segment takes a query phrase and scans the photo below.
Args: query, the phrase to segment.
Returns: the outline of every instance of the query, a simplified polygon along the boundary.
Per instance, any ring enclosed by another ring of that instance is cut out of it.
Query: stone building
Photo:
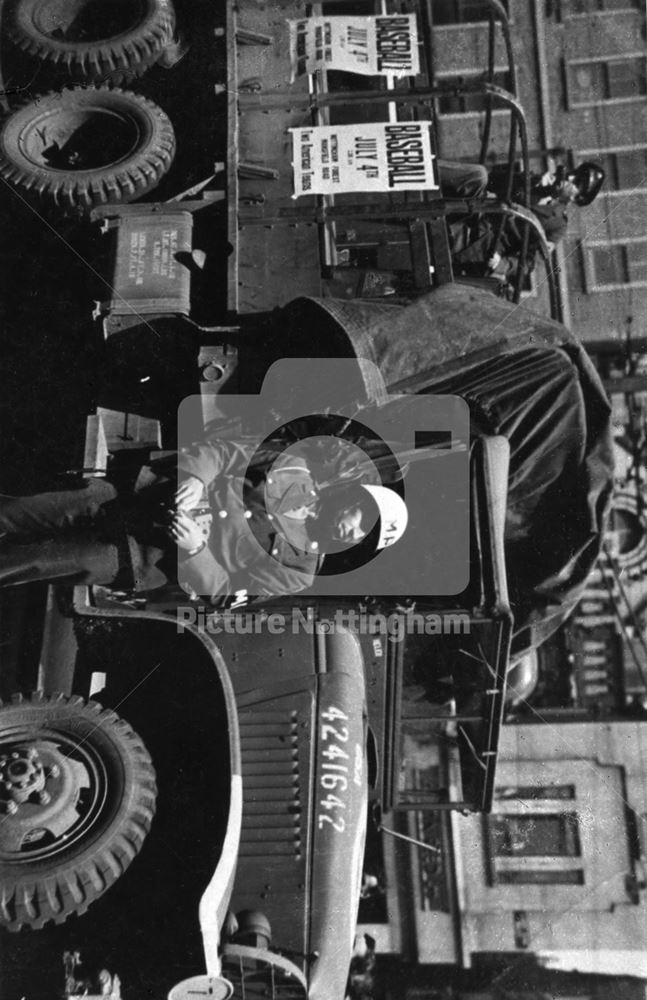
[[[549,150],[565,165],[594,160],[607,172],[603,192],[588,209],[571,208],[567,235],[556,254],[564,321],[584,340],[599,347],[623,344],[629,333],[636,346],[647,343],[647,90],[645,4],[640,0],[506,0],[517,76],[517,91],[527,116],[529,145],[534,169],[543,172]],[[437,82],[470,81],[487,65],[487,2],[483,0],[430,0],[434,77]],[[441,156],[471,159],[480,147],[483,124],[482,97],[447,95],[436,102]],[[508,126],[508,112],[495,109],[487,158],[501,159],[505,154]],[[499,84],[509,89],[512,82],[500,32],[495,57]]]

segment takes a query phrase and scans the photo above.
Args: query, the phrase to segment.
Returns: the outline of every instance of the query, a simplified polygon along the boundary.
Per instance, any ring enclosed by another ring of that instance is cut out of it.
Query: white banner
[[[320,16],[289,22],[291,82],[299,75],[308,74],[324,68],[366,75],[405,76],[418,74],[420,70],[416,18],[412,15],[399,15],[354,17],[346,16]]]
[[[347,192],[389,192],[411,190],[438,189],[438,183],[435,174],[430,138],[430,121],[369,123],[333,126],[317,126],[291,129],[293,142],[294,198],[307,194],[333,194]]]

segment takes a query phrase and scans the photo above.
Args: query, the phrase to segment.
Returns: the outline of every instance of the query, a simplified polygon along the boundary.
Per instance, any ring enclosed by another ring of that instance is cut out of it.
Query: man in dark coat
[[[531,174],[530,181],[530,206],[542,225],[547,239],[555,246],[565,235],[568,223],[567,207],[573,204],[579,207],[590,205],[601,189],[605,178],[603,170],[595,164],[587,162],[580,164],[576,169],[569,171],[562,165],[558,166],[549,159],[549,169],[543,175]]]
[[[584,162],[570,172],[562,165],[558,165],[549,157],[549,168],[544,174],[530,173],[530,199],[529,206],[540,222],[552,250],[566,235],[568,223],[567,209],[572,205],[583,207],[590,205],[600,192],[605,178],[604,171],[594,163]],[[495,171],[490,178],[490,189],[500,197],[504,196],[502,175]],[[512,201],[523,202],[523,174],[518,174],[513,185]],[[508,236],[508,252],[517,252],[521,239],[512,232]]]
[[[530,178],[530,208],[540,223],[551,251],[565,237],[568,224],[567,209],[572,205],[584,207],[592,203],[602,188],[605,175],[598,165],[586,161],[571,172],[549,160],[549,169],[543,174],[531,173]],[[489,273],[505,276],[516,268],[516,258],[521,253],[523,242],[522,231],[516,219],[508,218],[502,230],[494,216],[474,215],[463,219],[454,220],[450,226],[453,256],[457,273],[471,275]],[[448,161],[438,160],[441,187],[444,194],[454,197],[483,198],[488,189],[500,199],[506,198],[507,170],[494,169],[490,176],[481,164],[454,164]],[[523,174],[517,174],[513,180],[512,202],[524,202]],[[531,232],[528,271],[532,270],[537,247]]]

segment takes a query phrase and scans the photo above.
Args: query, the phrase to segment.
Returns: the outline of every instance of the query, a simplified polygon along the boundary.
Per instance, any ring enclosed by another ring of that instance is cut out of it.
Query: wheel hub
[[[68,837],[81,818],[79,795],[92,784],[92,766],[88,760],[75,760],[69,757],[74,748],[65,742],[31,741],[27,739],[13,741],[4,747],[0,756],[0,854],[32,850],[42,842]]]
[[[87,705],[80,697],[36,692],[26,697],[15,694],[11,703],[0,706],[0,925],[14,931],[26,925],[38,929],[51,920],[60,922],[73,913],[81,913],[119,877],[139,850],[154,814],[156,783],[151,760],[140,740],[125,722],[93,701]]]
[[[62,171],[90,171],[99,170],[127,159],[136,147],[139,135],[136,122],[129,116],[92,104],[92,92],[79,91],[80,95],[85,98],[85,102],[68,108],[63,100],[57,108],[46,110],[27,125],[22,134],[21,145],[25,154],[36,165]]]
[[[20,805],[30,800],[44,804],[48,803],[51,797],[46,789],[47,779],[57,777],[60,772],[58,765],[54,764],[47,766],[43,763],[36,746],[30,745],[16,747],[11,753],[0,755],[0,810],[5,813],[16,814]]]

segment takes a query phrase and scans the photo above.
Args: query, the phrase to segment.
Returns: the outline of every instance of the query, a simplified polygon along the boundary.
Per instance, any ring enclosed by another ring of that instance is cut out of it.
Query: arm
[[[567,216],[561,203],[552,200],[548,205],[536,205],[533,210],[541,223],[544,232],[547,239],[556,244],[564,237],[567,227]]]
[[[261,599],[284,596],[290,596],[310,587],[314,580],[318,559],[313,556],[311,565],[304,564],[301,568],[285,566],[272,560],[269,566],[264,562],[251,567],[248,571],[249,575],[249,591],[252,596]]]
[[[235,585],[227,573],[219,563],[207,545],[179,565],[178,578],[181,585],[198,596],[215,604],[223,598],[237,598],[241,604],[240,595],[244,594],[247,600],[266,599],[298,593],[312,585],[318,561],[315,557],[301,568],[287,567],[273,560],[264,559],[252,566],[246,568],[244,582],[237,578]],[[241,589],[241,582],[246,583],[246,587]]]
[[[228,575],[218,562],[209,548],[201,528],[186,512],[178,510],[168,531],[178,546],[178,583],[190,594],[212,600],[229,593],[230,583]]]
[[[178,567],[178,580],[183,589],[213,603],[220,598],[233,595],[234,591],[228,574],[219,563],[207,545],[193,555],[189,555],[185,560],[181,561]]]
[[[224,441],[218,441],[213,443],[195,444],[189,447],[182,448],[178,456],[178,469],[180,476],[185,478],[194,477],[200,480],[205,486],[209,486],[218,476],[235,473],[244,474],[248,462],[253,450],[250,446],[243,443]]]

